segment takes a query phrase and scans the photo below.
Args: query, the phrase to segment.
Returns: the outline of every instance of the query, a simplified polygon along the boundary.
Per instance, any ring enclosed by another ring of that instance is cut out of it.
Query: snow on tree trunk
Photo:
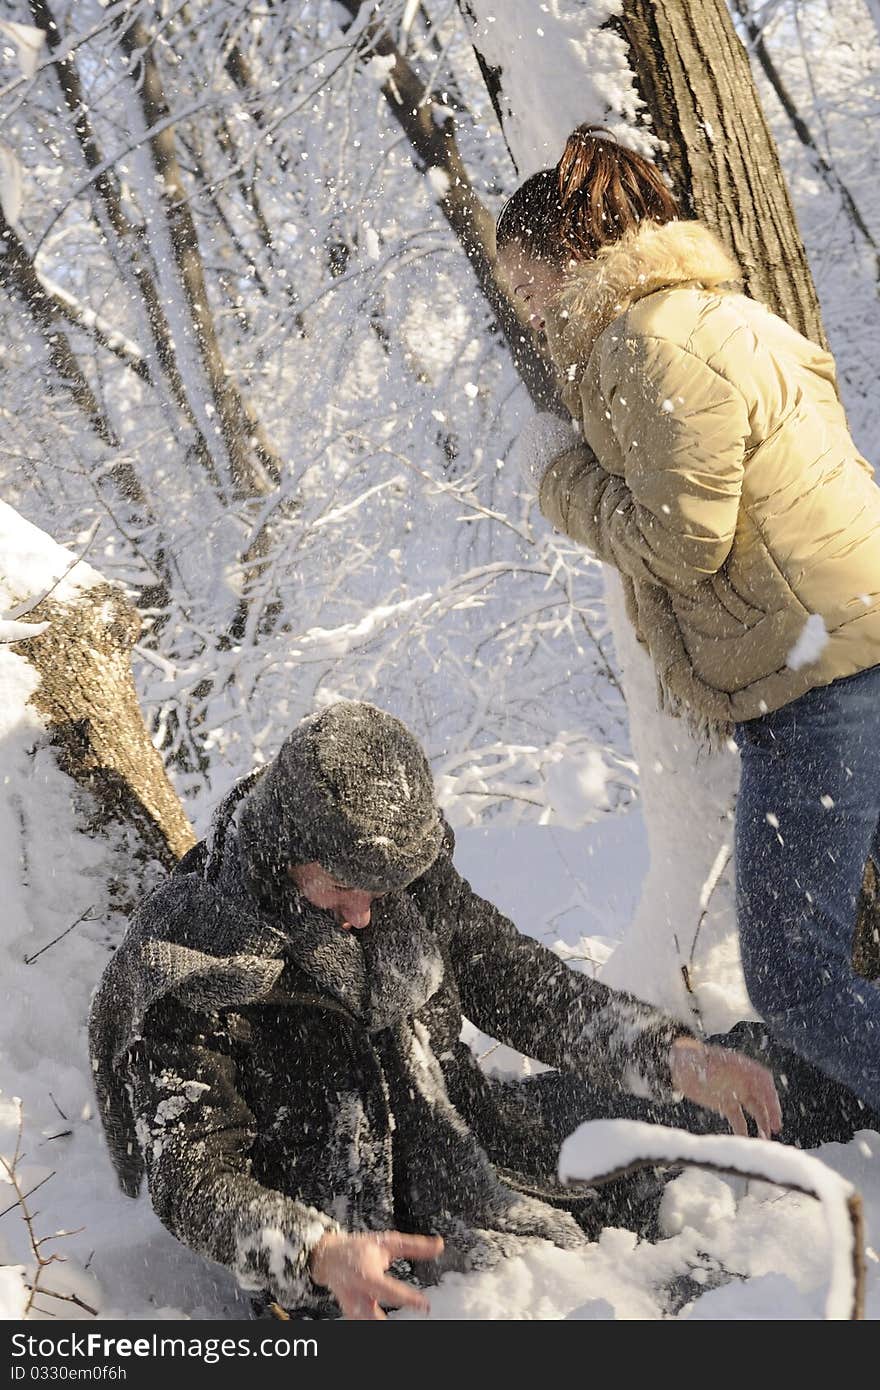
[[[762,116],[746,57],[722,0],[661,0],[648,6],[639,0],[568,0],[538,14],[529,0],[512,0],[502,10],[488,0],[460,0],[520,178],[557,161],[569,131],[586,121],[607,126],[617,137],[645,153],[657,155],[659,139],[668,150],[669,168],[689,213],[703,217],[718,230],[742,261],[750,288],[798,326],[824,342],[816,298],[773,142]],[[738,761],[733,751],[713,755],[700,748],[682,723],[657,710],[654,669],[626,619],[619,576],[606,572],[608,602],[637,762],[651,859],[639,906],[623,941],[602,972],[606,983],[627,987],[708,1031],[725,1030],[739,1019],[752,1017],[740,964],[730,869]]]

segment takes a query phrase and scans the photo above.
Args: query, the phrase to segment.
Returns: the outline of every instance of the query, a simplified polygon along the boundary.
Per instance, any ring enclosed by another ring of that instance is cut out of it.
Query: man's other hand
[[[670,1067],[674,1086],[686,1099],[720,1114],[726,1119],[735,1134],[748,1136],[746,1114],[753,1118],[761,1138],[768,1138],[782,1129],[782,1117],[780,1104],[772,1075],[763,1065],[734,1051],[704,1044],[693,1038],[678,1038],[670,1049]]]

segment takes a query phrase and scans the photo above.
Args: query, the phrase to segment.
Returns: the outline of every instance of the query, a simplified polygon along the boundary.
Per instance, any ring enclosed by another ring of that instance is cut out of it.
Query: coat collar
[[[688,284],[710,288],[741,281],[742,271],[712,231],[699,221],[676,221],[662,225],[646,221],[618,241],[603,248],[594,260],[577,263],[567,274],[548,311],[546,325],[549,351],[565,383],[579,381],[599,334],[638,301],[658,291]]]

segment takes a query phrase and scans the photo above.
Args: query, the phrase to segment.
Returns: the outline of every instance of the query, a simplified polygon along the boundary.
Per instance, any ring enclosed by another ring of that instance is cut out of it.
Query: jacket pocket
[[[727,571],[723,568],[711,577],[710,584],[713,595],[721,607],[733,618],[745,628],[751,627],[766,615],[766,611],[742,595],[734,586]]]
[[[675,594],[671,597],[673,610],[683,631],[695,639],[728,642],[734,641],[752,631],[767,616],[762,610],[746,602],[719,573],[711,576],[690,596]]]

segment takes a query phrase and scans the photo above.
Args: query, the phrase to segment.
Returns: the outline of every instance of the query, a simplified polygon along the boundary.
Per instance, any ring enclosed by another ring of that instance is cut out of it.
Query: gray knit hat
[[[303,720],[281,747],[279,753],[245,799],[239,817],[239,845],[252,879],[283,874],[289,863],[317,862],[344,886],[382,893],[405,886],[430,868],[440,848],[442,832],[431,773],[422,747],[400,720],[364,702],[340,701]]]

